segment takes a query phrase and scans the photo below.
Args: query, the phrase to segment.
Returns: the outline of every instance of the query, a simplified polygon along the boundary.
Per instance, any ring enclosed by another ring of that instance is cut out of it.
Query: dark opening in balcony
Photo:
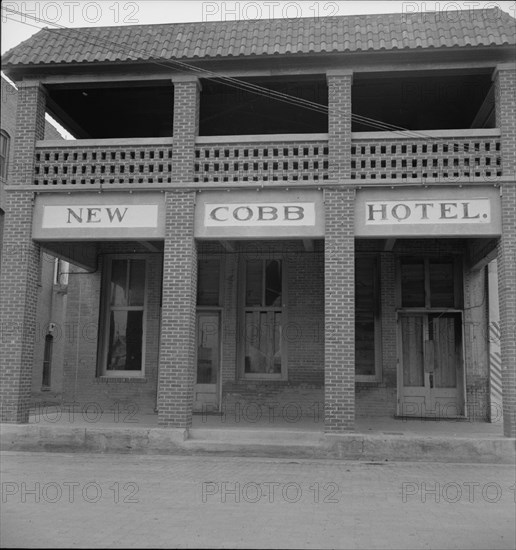
[[[47,110],[77,139],[133,138],[156,137],[167,137],[173,135],[173,118],[174,92],[172,83],[168,81],[138,82],[128,81],[113,83],[75,84],[71,86],[48,86]]]
[[[325,75],[311,75],[307,77],[285,78],[239,78],[238,82],[224,83],[217,80],[202,80],[202,87],[200,109],[200,136],[311,133],[328,133],[328,117],[325,109],[328,104],[328,91]],[[300,102],[312,102],[320,107],[311,108],[307,105],[301,107]],[[254,87],[254,91],[241,84],[241,80]],[[299,99],[297,101],[286,95]]]
[[[482,70],[476,69],[474,73],[449,71],[434,71],[367,73],[356,73],[353,80],[352,95],[353,115],[353,132],[363,132],[393,130],[388,125],[393,125],[410,130],[423,130],[483,128],[495,128],[494,103],[494,96],[491,78],[492,68]],[[384,126],[365,120],[365,118],[382,122]]]

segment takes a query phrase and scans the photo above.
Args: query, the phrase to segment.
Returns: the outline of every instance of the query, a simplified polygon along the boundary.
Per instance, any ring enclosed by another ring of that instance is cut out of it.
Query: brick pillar
[[[192,422],[193,390],[195,377],[197,255],[194,234],[195,191],[166,192],[166,233],[164,247],[163,286],[159,370],[158,403],[158,420],[161,427],[189,428]],[[179,186],[193,182],[194,150],[199,121],[199,86],[197,78],[185,76],[174,79],[174,131],[173,154],[173,184]]]
[[[344,180],[350,177],[351,135],[351,95],[352,75],[348,72],[330,72],[328,76],[329,100],[329,165],[331,182],[336,187],[326,189],[324,194],[326,227],[325,234],[325,431],[335,433],[353,431],[355,414],[355,366],[354,355],[355,347],[354,324],[354,190],[344,186]]]
[[[158,412],[159,425],[165,427],[187,428],[191,426],[192,420],[193,390],[195,370],[196,308],[197,256],[193,233],[194,223],[195,193],[191,192],[172,193],[168,192],[166,196],[167,207],[163,278],[162,310],[159,367]]]
[[[496,121],[501,133],[503,175],[510,178],[509,183],[502,185],[502,235],[498,245],[498,267],[502,372],[502,397],[504,421],[504,435],[510,437],[516,437],[516,102],[514,94],[516,87],[516,68],[512,65],[500,65],[494,75],[496,95]]]
[[[2,422],[26,423],[28,419],[36,326],[36,315],[40,266],[40,247],[31,240],[32,216],[32,193],[10,190],[6,193],[6,209],[4,225],[4,241],[0,287],[0,371],[2,380],[0,396],[1,400],[0,411]],[[8,178],[11,187],[30,184],[33,176],[35,141],[44,137],[45,117],[45,96],[38,83],[23,84],[19,86],[17,112],[17,126],[14,147],[13,167]]]
[[[174,97],[173,160],[173,183],[180,184],[193,182],[193,175],[195,148],[195,139],[198,134],[200,101],[200,84],[197,78],[192,76],[174,77]]]

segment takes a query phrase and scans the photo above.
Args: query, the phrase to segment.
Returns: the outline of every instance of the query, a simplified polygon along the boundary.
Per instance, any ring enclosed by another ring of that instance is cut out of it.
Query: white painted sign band
[[[204,218],[204,227],[266,227],[315,226],[316,220],[315,203],[311,202],[295,202],[238,203],[205,203]]]
[[[158,228],[158,204],[137,205],[123,204],[121,205],[108,205],[104,206],[98,205],[45,205],[43,208],[42,229],[66,229],[83,227],[92,229],[99,228]]]
[[[431,224],[435,225],[450,224],[486,224],[491,223],[491,201],[487,198],[475,198],[471,199],[419,200],[402,200],[398,201],[384,200],[364,201],[365,209],[364,213],[366,225],[420,225]]]

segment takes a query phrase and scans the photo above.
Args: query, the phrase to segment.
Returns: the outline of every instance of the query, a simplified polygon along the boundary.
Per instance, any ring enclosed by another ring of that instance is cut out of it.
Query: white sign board
[[[142,205],[116,204],[107,206],[91,205],[74,205],[71,200],[71,205],[44,206],[42,220],[42,228],[59,228],[64,229],[81,227],[102,228],[129,228],[158,227],[158,205]]]
[[[452,199],[439,201],[433,200],[405,200],[401,201],[387,200],[366,201],[364,207],[365,225],[433,224],[483,224],[491,222],[491,211],[490,202],[488,198],[467,199]]]
[[[308,226],[315,226],[315,203],[302,202],[284,203],[248,203],[234,204],[221,203],[205,204],[204,226],[209,227],[240,227],[249,226],[253,227]]]
[[[360,238],[389,238],[442,237],[446,238],[493,237],[501,235],[501,214],[500,191],[493,186],[466,186],[460,187],[447,185],[433,187],[375,188],[357,190],[355,204],[355,237]]]
[[[130,240],[163,239],[165,234],[165,206],[163,194],[153,192],[131,193],[118,192],[114,193],[107,193],[41,194],[36,197],[33,220],[33,239],[41,241],[67,241]]]
[[[219,191],[209,191],[200,193],[197,197],[195,211],[195,237],[202,239],[272,239],[323,238],[325,229],[323,196],[321,191],[308,190],[237,190],[229,192]]]

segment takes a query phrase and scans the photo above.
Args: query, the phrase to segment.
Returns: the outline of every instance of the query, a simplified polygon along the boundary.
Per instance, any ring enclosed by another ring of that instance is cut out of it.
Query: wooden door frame
[[[464,414],[455,418],[467,418],[467,409],[466,372],[465,337],[465,326],[464,322],[465,316],[464,311],[460,309],[449,309],[443,308],[439,309],[415,308],[400,308],[396,310],[396,331],[397,335],[396,339],[397,347],[397,403],[396,410],[397,416],[403,417],[402,405],[403,391],[404,386],[403,381],[402,333],[400,320],[402,316],[418,315],[423,317],[424,321],[424,325],[428,330],[428,322],[431,315],[436,315],[446,313],[460,314],[461,324],[461,350],[462,354],[461,361],[461,375],[457,377],[457,394],[458,406],[463,405]],[[426,371],[424,374],[425,389],[427,387],[426,380]]]
[[[195,354],[194,364],[195,370],[194,393],[194,404],[195,402],[196,387],[204,384],[197,384],[198,356],[199,317],[201,314],[217,314],[218,320],[218,372],[216,386],[217,406],[215,411],[209,411],[212,412],[219,412],[221,408],[222,398],[222,385],[221,381],[222,373],[222,346],[223,308],[218,306],[207,307],[205,306],[196,308],[196,331]]]

